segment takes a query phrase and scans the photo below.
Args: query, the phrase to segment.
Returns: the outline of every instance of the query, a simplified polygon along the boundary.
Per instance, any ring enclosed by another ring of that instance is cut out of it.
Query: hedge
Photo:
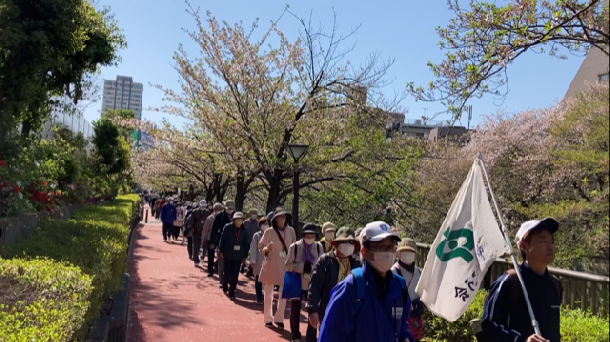
[[[25,239],[0,248],[0,257],[13,260],[0,260],[0,264],[22,263],[28,265],[44,262],[36,258],[47,258],[57,262],[47,261],[46,272],[60,274],[51,290],[63,293],[74,289],[74,281],[64,277],[71,272],[63,271],[67,266],[73,272],[78,269],[80,276],[87,277],[88,291],[78,287],[70,297],[72,303],[61,313],[65,322],[71,322],[69,327],[64,323],[43,319],[59,313],[47,311],[45,306],[41,306],[40,315],[36,320],[26,324],[28,328],[39,329],[40,336],[35,341],[63,341],[84,338],[90,323],[99,316],[101,303],[121,288],[121,276],[126,270],[127,240],[130,219],[136,212],[139,196],[135,195],[118,196],[113,202],[96,206],[92,205],[76,210],[69,221],[51,220],[42,221]],[[21,335],[11,335],[23,328],[23,324],[17,326],[20,316],[26,314],[33,315],[31,309],[17,302],[3,309],[3,315],[9,312],[8,316],[0,319],[1,323],[8,322],[10,326],[0,330],[0,341],[22,341]],[[47,289],[28,283],[31,278],[25,277],[22,281],[30,292],[30,297],[45,298]],[[16,277],[7,281],[15,282]],[[76,310],[80,314],[75,317]]]
[[[458,320],[452,323],[433,315],[427,310],[424,317],[425,332],[423,341],[450,342],[477,342],[470,325],[470,321],[476,319],[481,319],[486,291],[481,290],[476,296],[473,302],[463,316]],[[561,311],[561,333],[563,342],[600,342],[609,341],[610,326],[608,318],[602,318],[591,315],[578,309],[572,310],[564,306]]]

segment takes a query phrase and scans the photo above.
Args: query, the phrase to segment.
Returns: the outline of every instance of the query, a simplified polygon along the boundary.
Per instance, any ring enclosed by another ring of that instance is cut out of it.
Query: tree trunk
[[[243,175],[238,175],[236,178],[236,182],[235,189],[236,187],[235,202],[235,210],[243,212],[244,201],[245,201],[246,190],[245,180]]]
[[[21,136],[24,138],[26,138],[30,135],[31,127],[32,129],[32,124],[31,120],[27,119],[22,122],[21,132]]]
[[[282,181],[284,177],[284,171],[279,169],[275,169],[272,173],[265,173],[266,178],[269,184],[269,190],[267,202],[266,207],[266,211],[269,212],[275,210],[276,207],[281,205],[280,196],[280,192],[282,188]]]

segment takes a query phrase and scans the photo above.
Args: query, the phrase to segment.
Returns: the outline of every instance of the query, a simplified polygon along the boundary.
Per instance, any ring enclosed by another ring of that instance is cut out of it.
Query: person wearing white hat
[[[415,290],[420,279],[422,272],[421,268],[417,267],[416,260],[419,254],[415,240],[408,238],[404,238],[398,245],[396,255],[397,261],[392,268],[392,272],[403,277],[407,283],[407,287],[411,301],[412,310],[408,319],[410,331],[416,342],[421,340],[423,333],[423,322],[424,306]]]
[[[361,234],[361,255],[364,263],[362,269],[354,269],[350,275],[334,287],[320,330],[318,342],[367,342],[371,341],[382,342],[414,342],[407,323],[410,313],[411,305],[405,280],[391,271],[394,262],[397,249],[397,243],[401,241],[399,236],[391,232],[390,227],[387,223],[380,221],[368,223]]]
[[[224,264],[224,271],[222,287],[224,293],[228,295],[231,301],[235,301],[235,292],[239,275],[240,267],[246,258],[249,246],[247,233],[243,224],[245,219],[242,212],[235,212],[231,219],[231,222],[224,227],[219,244],[219,258],[223,260]]]
[[[553,235],[559,228],[558,222],[551,218],[528,221],[522,224],[515,238],[524,261],[519,267],[535,317],[538,322],[542,336],[536,335],[532,326],[525,299],[518,276],[514,270],[510,270],[495,281],[490,290],[485,301],[483,316],[481,322],[481,331],[477,333],[477,339],[482,342],[495,341],[559,342],[561,338],[560,331],[560,308],[562,301],[563,289],[560,282],[548,272],[548,265],[554,261],[555,253],[554,239]]]

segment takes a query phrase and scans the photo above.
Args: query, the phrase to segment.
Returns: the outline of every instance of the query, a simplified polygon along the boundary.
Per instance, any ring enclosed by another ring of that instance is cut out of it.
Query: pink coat
[[[267,229],[264,233],[259,245],[260,249],[266,246],[271,242],[273,242],[273,249],[265,256],[259,277],[259,281],[263,283],[283,286],[285,272],[286,270],[285,266],[288,255],[288,249],[296,240],[296,234],[293,228],[289,226],[287,226],[283,234],[281,233],[286,245],[286,251],[285,251],[276,231],[272,228]],[[285,253],[284,257],[279,256],[283,250]]]

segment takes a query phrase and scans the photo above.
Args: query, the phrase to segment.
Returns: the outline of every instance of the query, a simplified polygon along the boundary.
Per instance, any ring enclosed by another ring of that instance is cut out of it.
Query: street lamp
[[[293,225],[296,232],[297,238],[301,236],[301,230],[299,224],[299,217],[298,213],[299,207],[299,175],[300,171],[297,166],[298,162],[306,152],[308,148],[308,145],[298,144],[289,144],[288,147],[293,158],[295,165],[293,176],[293,203],[292,207]]]

